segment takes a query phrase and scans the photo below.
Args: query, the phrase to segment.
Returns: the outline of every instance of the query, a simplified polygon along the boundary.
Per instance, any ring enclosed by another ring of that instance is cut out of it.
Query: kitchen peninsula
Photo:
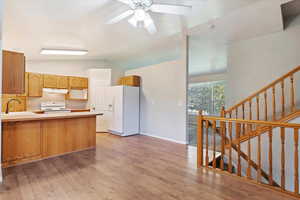
[[[96,144],[96,113],[90,112],[76,112],[72,113],[62,113],[40,114],[31,113],[16,115],[1,115],[2,121],[2,166],[7,167],[24,163],[74,152],[92,148],[95,148]]]

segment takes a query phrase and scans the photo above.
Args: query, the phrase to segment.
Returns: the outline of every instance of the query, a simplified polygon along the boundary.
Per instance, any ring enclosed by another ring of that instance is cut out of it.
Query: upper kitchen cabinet
[[[2,93],[5,94],[23,94],[25,91],[25,58],[23,53],[20,53],[9,51],[4,50],[2,53],[3,56],[2,61],[2,78],[3,76],[2,83]]]
[[[88,87],[88,78],[78,77],[69,77],[69,87],[72,89],[87,89]]]
[[[43,85],[43,76],[42,74],[34,73],[28,73],[28,96],[31,97],[42,97]]]
[[[68,81],[68,77],[66,76],[53,75],[49,75],[45,74],[44,76],[43,74],[44,83],[43,87],[46,88],[63,89],[68,89],[68,85],[69,85]]]
[[[43,77],[43,87],[46,88],[57,88],[57,84],[58,80],[57,82],[58,79],[56,75],[50,75],[44,74]]]
[[[69,87],[69,78],[66,76],[57,76],[57,88],[60,89],[68,89]]]
[[[18,96],[24,97],[28,96],[28,79],[29,73],[27,72],[25,72],[25,89],[24,93],[15,95]]]
[[[140,77],[138,76],[131,75],[133,76],[129,76],[121,77],[118,82],[118,85],[124,85],[136,87],[140,87]]]

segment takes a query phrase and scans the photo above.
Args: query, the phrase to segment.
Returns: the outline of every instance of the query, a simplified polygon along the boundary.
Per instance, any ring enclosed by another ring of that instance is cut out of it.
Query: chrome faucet
[[[20,105],[21,103],[22,102],[18,99],[11,99],[7,102],[6,106],[6,110],[5,113],[8,114],[9,112],[9,106],[10,102],[15,101],[17,101]]]

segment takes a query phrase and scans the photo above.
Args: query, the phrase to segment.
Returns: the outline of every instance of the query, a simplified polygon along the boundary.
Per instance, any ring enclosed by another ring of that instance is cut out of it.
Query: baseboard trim
[[[143,135],[156,138],[169,141],[172,142],[181,144],[185,144],[186,145],[187,144],[186,141],[180,141],[172,139],[166,137],[162,137],[154,135],[153,135],[146,133],[141,133],[139,134]]]

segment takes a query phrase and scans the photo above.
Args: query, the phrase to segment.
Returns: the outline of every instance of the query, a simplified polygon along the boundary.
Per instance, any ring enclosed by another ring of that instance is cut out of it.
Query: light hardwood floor
[[[97,146],[96,150],[88,150],[83,152],[71,154],[56,158],[52,158],[45,160],[20,166],[9,168],[5,170],[5,183],[0,186],[0,200],[44,200],[48,199],[55,200],[147,200],[171,200],[178,199],[189,200],[196,199],[206,200],[237,199],[235,200],[261,199],[284,200],[293,198],[282,194],[253,184],[244,182],[238,178],[216,173],[212,171],[203,169],[196,169],[195,155],[189,153],[184,145],[177,144],[145,136],[135,136],[123,138],[108,134],[97,134]]]

